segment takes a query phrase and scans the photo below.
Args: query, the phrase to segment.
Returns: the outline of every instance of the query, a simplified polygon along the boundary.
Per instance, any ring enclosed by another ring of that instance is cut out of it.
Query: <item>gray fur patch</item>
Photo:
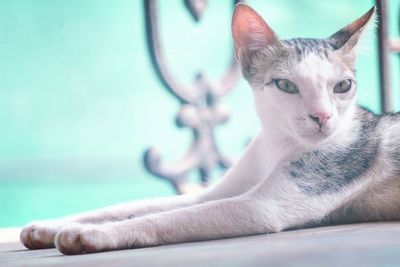
[[[279,62],[281,64],[289,61],[289,55],[287,50],[280,47],[270,46],[263,49],[257,50],[247,50],[243,51],[240,55],[241,70],[243,75],[246,80],[251,80],[256,78],[257,74],[262,76],[263,79],[263,75],[267,69],[272,68]]]
[[[348,147],[330,151],[315,150],[302,155],[297,159],[289,163],[288,170],[288,175],[304,193],[311,195],[318,195],[326,193],[338,192],[343,187],[349,184],[361,176],[372,166],[375,161],[379,151],[380,140],[378,135],[377,126],[379,118],[373,114],[361,108],[357,115],[360,125],[358,132],[358,138],[351,144]]]
[[[279,68],[287,70],[293,67],[296,62],[300,62],[304,57],[311,53],[313,53],[325,59],[328,58],[329,53],[335,49],[330,42],[326,39],[298,38],[283,40],[281,45],[272,45],[255,50],[242,50],[239,56],[243,76],[249,81],[253,81],[258,78],[263,78],[266,70],[278,66]],[[256,77],[258,73],[260,77]]]
[[[335,49],[334,48],[331,43],[324,39],[302,38],[292,38],[294,39],[284,40],[283,43],[290,47],[294,48],[296,52],[297,58],[299,61],[304,58],[307,54],[313,53],[321,57],[322,58],[328,58],[328,51],[332,51]]]
[[[393,152],[390,156],[391,156],[393,163],[394,169],[396,173],[396,174],[400,175],[400,137],[398,141]]]
[[[389,159],[391,160],[391,164],[394,171],[397,175],[400,175],[400,132],[399,134],[398,129],[397,127],[393,130],[387,131],[387,137],[386,143],[387,141],[389,151],[388,152]],[[398,112],[396,113],[386,113],[382,115],[382,120],[383,118],[385,125],[384,123],[383,127],[391,129],[390,128],[391,125],[400,125],[400,113]]]

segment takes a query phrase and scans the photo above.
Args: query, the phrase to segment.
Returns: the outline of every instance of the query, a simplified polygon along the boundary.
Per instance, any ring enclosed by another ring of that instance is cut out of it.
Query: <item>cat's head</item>
[[[258,113],[260,117],[264,127],[274,127],[278,128],[299,142],[306,145],[313,145],[325,141],[337,131],[346,125],[353,115],[356,89],[355,70],[356,48],[359,40],[374,12],[375,8],[370,9],[365,15],[329,37],[325,39],[315,39],[299,38],[287,40],[280,40],[274,32],[262,18],[250,7],[244,4],[238,4],[235,9],[232,21],[232,31],[237,57],[240,63],[243,75],[253,89]]]

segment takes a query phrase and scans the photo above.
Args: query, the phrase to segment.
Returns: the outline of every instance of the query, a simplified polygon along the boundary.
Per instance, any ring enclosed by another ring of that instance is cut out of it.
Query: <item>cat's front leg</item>
[[[279,225],[267,216],[265,203],[261,201],[236,197],[235,198],[220,200],[146,216],[134,219],[97,225],[87,225],[79,224],[67,225],[57,234],[56,241],[57,248],[64,254],[74,254],[153,246],[191,241],[215,239],[280,231],[274,226]]]
[[[109,222],[129,219],[153,213],[192,205],[202,201],[198,195],[182,195],[180,196],[168,197],[164,198],[145,200],[122,204],[109,207],[53,220],[32,222],[23,228],[20,234],[20,240],[28,249],[41,249],[55,247],[55,243],[54,242],[56,234],[65,226],[75,223],[84,224],[101,224]]]
[[[342,203],[346,197],[356,192],[361,188],[339,192],[316,195],[310,188],[306,191],[289,177],[285,175],[286,171],[264,181],[252,190],[246,193],[236,197],[213,201],[184,208],[167,211],[123,221],[113,222],[100,225],[75,225],[67,226],[58,233],[56,239],[57,248],[64,254],[73,254],[153,246],[185,242],[227,238],[266,233],[273,233],[322,219]]]

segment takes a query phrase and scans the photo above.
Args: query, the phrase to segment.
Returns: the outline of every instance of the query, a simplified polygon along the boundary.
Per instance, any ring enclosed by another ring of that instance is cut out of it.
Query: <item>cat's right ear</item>
[[[242,3],[236,5],[233,15],[231,29],[232,27],[232,35],[234,40],[236,55],[237,59],[242,51],[253,51],[270,45],[279,44],[280,42],[278,37],[274,32],[257,12],[249,6]]]

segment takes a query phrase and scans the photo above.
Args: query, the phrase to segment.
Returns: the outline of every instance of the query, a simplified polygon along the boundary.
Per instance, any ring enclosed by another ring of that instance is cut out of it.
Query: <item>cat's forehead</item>
[[[338,75],[344,72],[344,69],[339,65],[333,63],[332,61],[325,59],[314,53],[310,53],[305,55],[302,60],[298,62],[292,71],[293,71],[292,75],[296,82],[300,82],[306,87],[311,88],[315,86],[320,87],[320,85],[338,78]]]
[[[319,56],[323,59],[326,59],[330,56],[328,55],[336,49],[328,40],[324,39],[302,38],[292,38],[294,39],[282,40],[286,47],[294,50],[297,60],[301,61],[306,57],[311,54]]]

